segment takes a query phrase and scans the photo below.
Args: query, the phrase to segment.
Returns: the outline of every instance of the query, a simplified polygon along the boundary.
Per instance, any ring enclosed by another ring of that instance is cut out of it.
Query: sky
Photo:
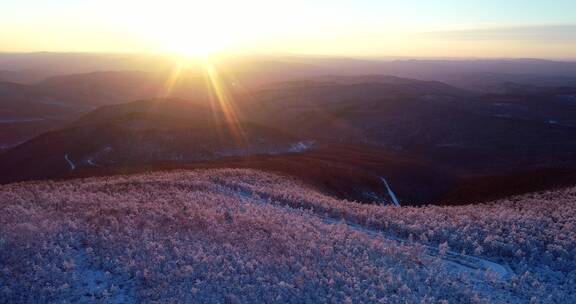
[[[194,55],[203,55],[216,52],[245,53],[269,53],[350,56],[469,57],[576,58],[576,0],[570,0],[355,0],[293,0],[289,1],[259,0],[227,1],[171,0],[155,1],[137,0],[0,0],[0,51],[9,52],[56,51],[79,52],[171,52]]]

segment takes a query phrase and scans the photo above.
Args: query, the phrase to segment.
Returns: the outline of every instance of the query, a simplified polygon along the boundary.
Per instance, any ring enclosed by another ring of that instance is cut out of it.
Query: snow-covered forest
[[[59,181],[30,182],[0,186],[0,303],[507,303],[576,303],[576,188],[524,195],[486,204],[459,206],[402,207],[360,204],[329,197],[293,179],[259,171],[236,169],[177,171]]]

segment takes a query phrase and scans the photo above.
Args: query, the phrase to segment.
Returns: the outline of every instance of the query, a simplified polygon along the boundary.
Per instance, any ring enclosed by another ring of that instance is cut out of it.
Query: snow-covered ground
[[[330,197],[289,178],[251,170],[223,170],[180,171],[62,181],[31,182],[0,186],[0,303],[389,303],[575,303],[576,251],[576,188],[517,197],[488,204],[453,207],[428,206],[420,208],[359,204]]]

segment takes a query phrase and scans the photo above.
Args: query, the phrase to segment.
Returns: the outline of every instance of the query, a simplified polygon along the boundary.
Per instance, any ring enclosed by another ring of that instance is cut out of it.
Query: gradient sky
[[[0,7],[0,51],[32,51],[153,52],[171,51],[195,54],[217,51],[312,54],[358,56],[513,57],[576,58],[576,0],[412,0],[408,1],[368,0],[316,0],[268,1],[260,0],[226,1],[222,0],[200,1],[165,0],[161,1],[65,0],[4,0]]]

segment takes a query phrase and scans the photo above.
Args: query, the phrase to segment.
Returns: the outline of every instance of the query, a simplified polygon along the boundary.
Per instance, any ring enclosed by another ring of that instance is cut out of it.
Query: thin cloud
[[[462,30],[444,31],[428,32],[422,34],[426,37],[444,40],[459,40],[482,41],[517,41],[540,42],[569,43],[576,43],[576,24],[565,24],[561,25],[534,25],[526,26],[504,27],[481,28]]]

